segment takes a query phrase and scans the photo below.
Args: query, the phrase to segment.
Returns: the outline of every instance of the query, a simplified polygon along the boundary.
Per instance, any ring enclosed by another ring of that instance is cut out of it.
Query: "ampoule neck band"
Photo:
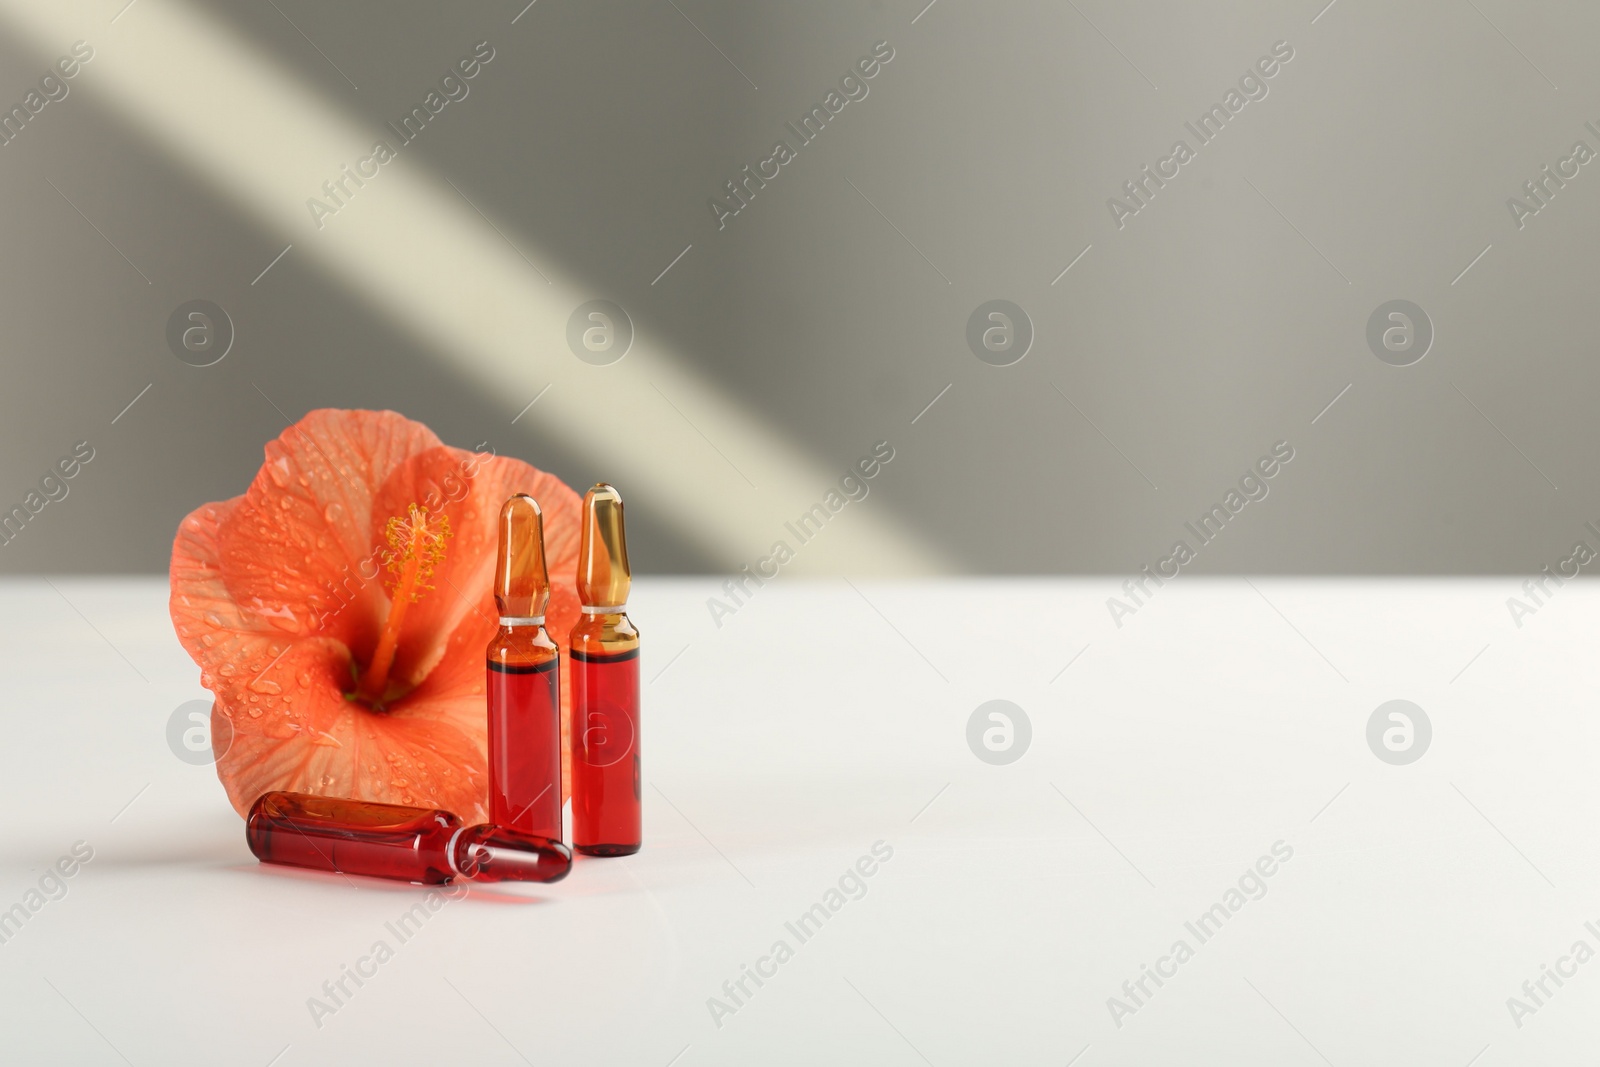
[[[518,627],[543,626],[545,622],[545,615],[535,616],[499,616],[499,624],[503,627]]]
[[[601,606],[585,605],[581,606],[581,613],[588,615],[623,614],[626,610],[626,602],[609,606]]]
[[[456,843],[467,828],[464,824],[456,829],[450,838],[445,851],[445,855],[452,871],[458,876],[469,877],[462,872],[456,861]]]

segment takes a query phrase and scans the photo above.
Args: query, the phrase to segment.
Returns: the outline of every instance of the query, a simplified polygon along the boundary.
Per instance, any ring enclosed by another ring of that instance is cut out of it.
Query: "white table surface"
[[[1588,961],[1518,1026],[1506,1002],[1600,924],[1596,844],[1600,596],[1571,583],[1516,628],[1505,606],[1515,579],[1420,582],[1181,578],[1116,629],[1104,606],[1117,581],[809,582],[782,577],[717,629],[704,605],[716,582],[640,580],[632,604],[644,637],[645,850],[630,859],[581,861],[561,884],[480,889],[447,904],[402,945],[385,928],[425,895],[421,888],[262,868],[210,768],[177,760],[165,739],[173,708],[205,694],[169,626],[163,580],[15,580],[0,584],[0,650],[6,678],[0,762],[0,910],[19,902],[55,860],[84,840],[94,857],[0,949],[0,1063],[301,1065],[363,1063],[836,1064],[1546,1064],[1594,1062],[1600,1006],[1600,960]],[[982,701],[1014,700],[1032,720],[1032,746],[1017,763],[991,767],[967,748],[967,719]],[[1425,708],[1435,731],[1426,755],[1406,767],[1380,762],[1365,742],[1372,710],[1399,697]],[[1204,945],[1184,929],[1280,840],[1294,856]],[[880,840],[894,856],[804,945],[785,929]],[[1182,937],[1195,953],[1119,1028],[1106,1001]],[[384,938],[395,954],[319,1027],[306,1002]],[[719,1027],[706,1003],[782,938],[794,954]]]

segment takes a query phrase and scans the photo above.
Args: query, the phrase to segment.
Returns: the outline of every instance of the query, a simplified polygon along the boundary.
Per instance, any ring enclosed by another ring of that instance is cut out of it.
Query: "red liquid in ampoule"
[[[276,791],[258,797],[247,818],[247,841],[252,851],[262,862],[435,885],[449,882],[457,875],[479,882],[522,881],[554,882],[566,876],[571,866],[571,851],[558,840],[527,834],[509,828],[486,824],[463,828],[458,817],[447,811]]]
[[[486,673],[489,727],[488,742],[490,766],[490,820],[493,824],[558,841],[562,839],[562,799],[559,680],[559,658],[553,658],[531,667],[488,660]]]
[[[641,842],[641,770],[639,726],[639,649],[609,655],[571,650],[570,660],[573,689],[573,796],[574,847],[590,855],[626,855],[637,851]]]
[[[462,825],[460,819],[446,811],[271,791],[257,800],[247,816],[247,841],[253,853],[262,861],[331,872],[378,877],[429,884],[448,883],[455,874],[448,851],[452,838]]]

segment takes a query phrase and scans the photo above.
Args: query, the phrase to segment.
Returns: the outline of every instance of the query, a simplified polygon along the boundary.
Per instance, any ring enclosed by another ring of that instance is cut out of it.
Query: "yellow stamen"
[[[388,688],[390,673],[408,606],[433,587],[426,582],[445,554],[445,542],[451,534],[447,516],[439,515],[435,520],[427,510],[411,503],[405,517],[391,517],[384,533],[391,549],[388,555],[388,567],[395,577],[390,612],[367,670],[362,674],[355,697],[379,708]]]

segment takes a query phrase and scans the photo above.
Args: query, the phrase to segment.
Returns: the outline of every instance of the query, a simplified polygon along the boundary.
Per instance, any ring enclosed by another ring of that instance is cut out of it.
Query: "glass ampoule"
[[[510,496],[501,510],[498,555],[494,579],[500,627],[486,649],[490,818],[493,824],[554,840],[562,840],[562,772],[559,650],[543,625],[550,596],[539,504],[528,494]]]
[[[638,852],[642,840],[640,735],[639,634],[624,610],[631,584],[620,493],[602,482],[592,487],[584,497],[577,581],[583,611],[571,634],[569,647],[573,706],[573,843],[578,852],[598,856],[618,856]]]
[[[566,876],[571,866],[571,852],[559,841],[491,825],[464,827],[460,819],[449,811],[275,791],[258,797],[247,816],[247,842],[260,861],[318,870],[435,885],[451,882],[456,876],[479,882],[518,881],[554,882]]]

